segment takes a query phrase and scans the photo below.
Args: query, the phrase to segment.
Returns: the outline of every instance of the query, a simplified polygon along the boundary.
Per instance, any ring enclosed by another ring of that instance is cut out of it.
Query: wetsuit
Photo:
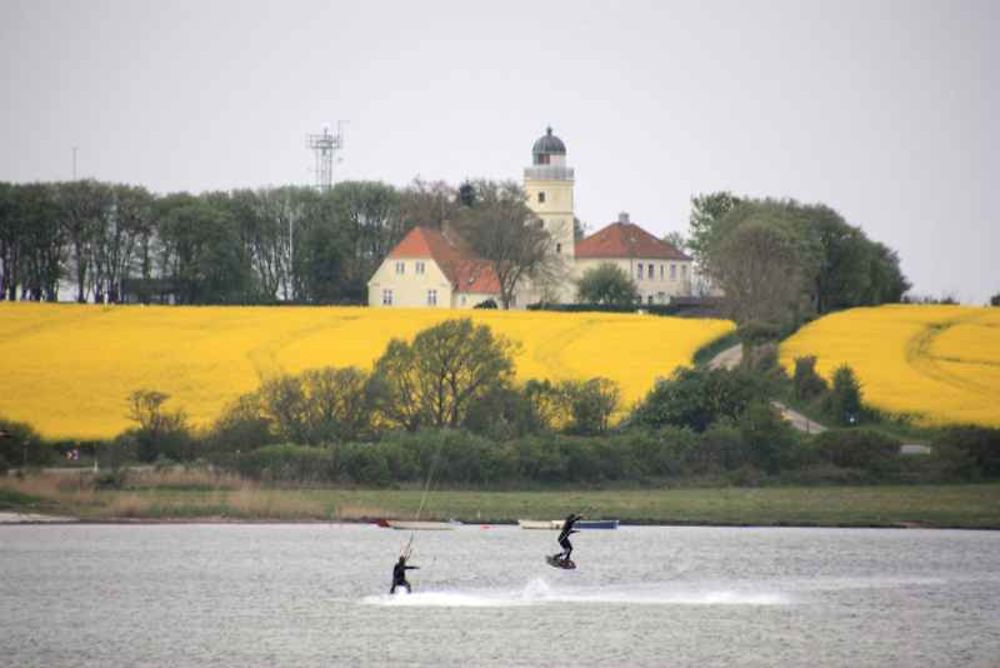
[[[556,559],[569,560],[573,547],[568,537],[573,533],[579,532],[573,528],[575,523],[582,517],[571,513],[565,520],[561,531],[558,537],[558,541],[563,550],[560,554],[556,555]]]
[[[393,582],[390,590],[390,594],[394,594],[396,590],[397,586],[405,588],[409,594],[411,591],[411,587],[406,578],[406,570],[418,569],[419,567],[406,565],[405,558],[401,557],[395,565],[393,569]]]

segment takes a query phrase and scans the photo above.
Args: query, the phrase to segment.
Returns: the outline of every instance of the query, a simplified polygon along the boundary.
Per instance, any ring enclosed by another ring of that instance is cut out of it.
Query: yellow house
[[[471,253],[457,240],[440,231],[422,227],[414,227],[390,252],[368,283],[369,306],[392,307],[471,308],[490,299],[500,303],[499,282],[491,265]]]
[[[622,213],[618,220],[579,242],[574,238],[574,170],[566,164],[566,145],[549,129],[532,146],[532,165],[524,169],[524,189],[529,207],[540,220],[551,238],[549,250],[554,256],[556,270],[545,284],[526,281],[518,286],[513,295],[512,306],[518,309],[539,301],[566,303],[576,302],[576,282],[589,268],[612,262],[633,279],[644,304],[667,304],[673,296],[692,296],[692,259],[667,242],[663,241],[628,220],[628,214]],[[467,249],[461,240],[448,233],[425,228],[414,228],[392,250],[368,282],[369,306],[470,308],[490,299],[501,304],[499,282],[490,264]]]

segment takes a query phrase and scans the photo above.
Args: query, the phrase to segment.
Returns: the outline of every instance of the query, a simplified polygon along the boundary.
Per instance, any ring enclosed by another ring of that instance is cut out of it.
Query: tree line
[[[759,323],[787,331],[810,317],[852,307],[899,302],[910,286],[901,269],[897,253],[882,243],[869,239],[861,228],[848,224],[837,211],[823,204],[806,205],[793,200],[759,199],[734,196],[727,191],[693,197],[687,246],[702,270],[723,292],[727,312],[738,324]]]
[[[529,222],[531,215],[516,184],[479,181],[456,188],[444,183],[416,180],[404,189],[373,181],[342,182],[327,191],[291,186],[212,192],[157,195],[139,186],[82,180],[69,182],[20,184],[0,182],[0,298],[10,300],[56,301],[61,286],[69,286],[76,302],[166,302],[182,304],[365,303],[366,282],[394,245],[415,225],[441,228],[451,222],[460,225],[483,257],[502,262],[505,295],[524,271],[535,271],[545,239]]]

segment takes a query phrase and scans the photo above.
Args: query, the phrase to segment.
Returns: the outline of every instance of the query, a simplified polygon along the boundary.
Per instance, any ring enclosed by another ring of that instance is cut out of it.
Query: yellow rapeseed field
[[[154,389],[171,395],[166,407],[184,409],[195,425],[208,425],[233,398],[257,388],[261,380],[282,373],[297,373],[313,367],[355,365],[369,369],[392,337],[411,339],[417,332],[446,319],[467,316],[522,344],[516,360],[518,379],[563,379],[605,376],[619,382],[625,403],[636,402],[650,389],[657,377],[668,376],[677,366],[689,364],[695,349],[732,329],[732,323],[719,320],[697,320],[623,314],[469,311],[309,307],[164,307],[2,303],[0,307],[0,417],[29,423],[47,438],[106,438],[128,428],[126,397],[136,389]]]
[[[794,369],[794,358],[805,355],[816,355],[818,371],[829,379],[837,366],[846,363],[854,369],[862,383],[865,401],[891,413],[915,416],[921,424],[963,423],[1000,426],[1000,309],[955,306],[890,305],[874,308],[859,308],[824,317],[802,329],[781,346],[781,361],[790,372]]]

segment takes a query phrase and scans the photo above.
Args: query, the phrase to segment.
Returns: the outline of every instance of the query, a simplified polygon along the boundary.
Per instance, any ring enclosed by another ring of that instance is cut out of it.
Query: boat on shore
[[[445,522],[441,521],[396,520],[381,520],[375,523],[384,527],[400,530],[417,531],[453,530],[463,523],[453,520]]]
[[[522,529],[543,530],[559,530],[563,527],[564,520],[541,520],[519,519],[518,524]],[[619,519],[581,519],[576,522],[575,528],[580,529],[602,529],[606,530],[611,529],[617,529],[619,525]]]
[[[561,528],[563,521],[561,520],[540,520],[518,519],[517,522],[519,527],[523,529],[538,530],[551,530]]]

